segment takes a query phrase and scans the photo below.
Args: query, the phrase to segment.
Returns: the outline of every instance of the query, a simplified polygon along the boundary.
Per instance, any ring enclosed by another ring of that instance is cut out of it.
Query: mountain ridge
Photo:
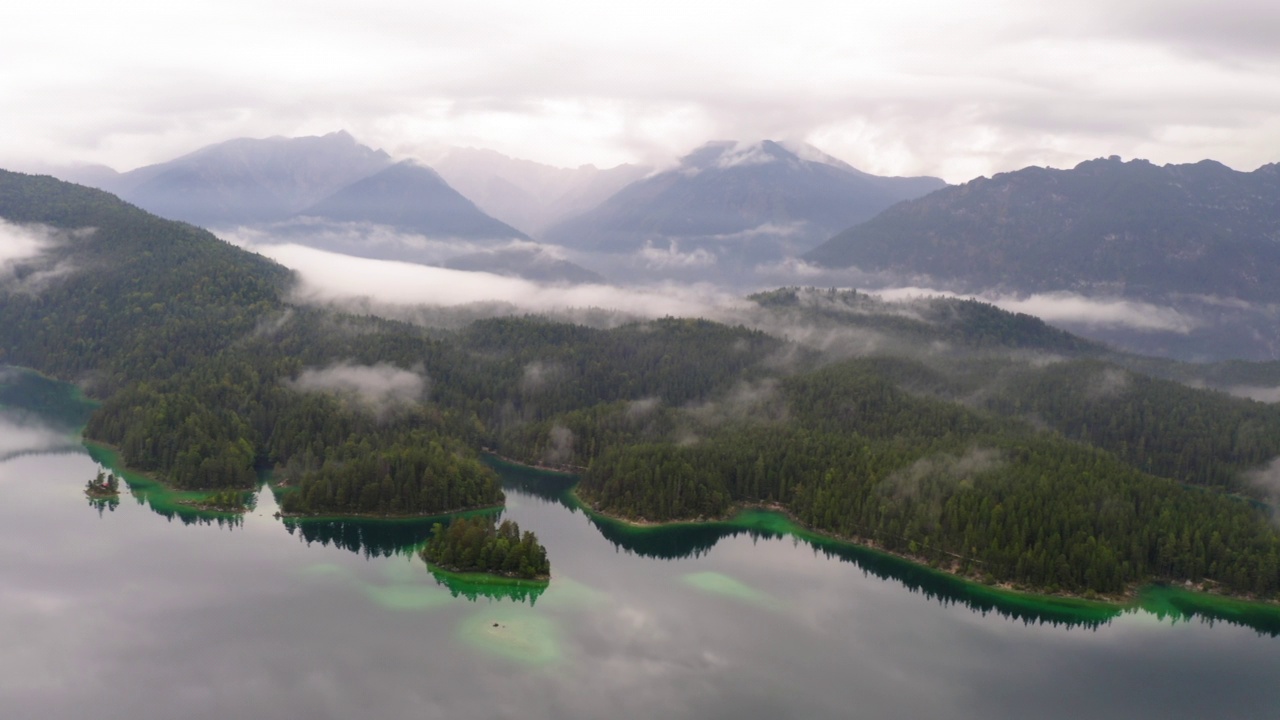
[[[893,207],[872,219],[841,232],[803,257],[822,266],[929,276],[961,291],[995,289],[1018,292],[1103,291],[1127,297],[1161,298],[1172,293],[1236,296],[1249,301],[1280,301],[1280,168],[1271,164],[1245,174],[1208,159],[1194,164],[1157,166],[1142,159],[1125,162],[1114,156],[1086,161],[1066,171],[1034,167],[978,179]]]
[[[625,187],[594,209],[552,227],[543,235],[547,241],[590,251],[613,253],[636,252],[653,245],[719,253],[752,262],[799,253],[832,234],[905,198],[914,197],[929,188],[946,186],[940,179],[882,178],[864,173],[811,147],[808,159],[777,142],[766,140],[756,143],[708,142],[684,156],[676,167],[649,175]]]

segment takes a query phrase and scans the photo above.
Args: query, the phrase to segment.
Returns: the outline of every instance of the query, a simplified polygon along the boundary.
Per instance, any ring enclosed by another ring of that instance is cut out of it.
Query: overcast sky
[[[804,139],[864,170],[890,174],[934,174],[953,182],[1033,164],[1061,167],[1111,153],[1163,163],[1215,158],[1244,171],[1280,159],[1280,3],[1273,0],[1072,0],[1068,2],[908,0],[699,3],[669,1],[485,0],[446,4],[429,0],[303,1],[18,0],[5,6],[0,33],[0,166],[18,167],[35,162],[98,162],[123,170],[164,160],[226,138],[317,134],[342,129],[397,156],[428,156],[442,145],[471,145],[557,165],[663,160],[711,139]]]

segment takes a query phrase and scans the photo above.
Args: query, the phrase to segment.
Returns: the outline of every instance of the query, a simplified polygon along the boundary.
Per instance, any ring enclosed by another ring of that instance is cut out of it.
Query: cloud
[[[573,458],[573,453],[575,436],[571,430],[563,426],[557,424],[550,429],[548,443],[543,453],[542,460],[545,464],[552,466],[562,465]]]
[[[37,293],[53,281],[77,271],[75,265],[68,261],[58,261],[47,255],[70,237],[83,237],[95,231],[91,227],[73,231],[65,231],[38,224],[16,224],[0,219],[0,289],[21,293]]]
[[[1274,499],[1280,497],[1280,456],[1271,460],[1267,464],[1244,473],[1243,478],[1252,485],[1266,492],[1268,497]]]
[[[635,288],[588,284],[572,286],[551,285],[481,272],[460,271],[405,262],[358,258],[292,244],[248,246],[298,272],[299,282],[293,293],[296,301],[317,304],[365,304],[385,314],[419,306],[458,308],[479,305],[487,306],[480,313],[507,314],[519,312],[557,313],[578,309],[596,308],[640,318],[671,316],[695,317],[708,315],[716,308],[743,304],[740,300],[709,286],[671,283]]]
[[[39,256],[52,244],[51,237],[53,231],[43,226],[35,225],[18,225],[0,218],[0,269],[10,272],[13,265]]]
[[[422,156],[438,145],[478,146],[567,167],[672,157],[711,138],[807,140],[867,171],[891,174],[936,174],[956,182],[1029,164],[1073,165],[1082,159],[1115,153],[1174,163],[1213,157],[1246,169],[1274,159],[1280,91],[1275,85],[1280,25],[1273,2],[1237,0],[1210,5],[1196,0],[1042,3],[995,0],[978,4],[907,0],[874,11],[833,0],[800,0],[781,15],[767,4],[735,8],[661,0],[622,10],[606,4],[559,0],[529,5],[483,0],[442,10],[434,5],[400,5],[372,14],[356,6],[331,5],[319,14],[302,5],[227,0],[216,9],[189,8],[180,13],[158,13],[151,2],[114,7],[32,4],[0,27],[0,43],[28,69],[0,77],[0,97],[27,98],[22,111],[0,117],[0,164],[43,160],[101,162],[123,169],[170,158],[230,137],[304,134],[346,128],[367,142],[403,156]],[[227,38],[235,38],[236,53],[226,54]],[[30,31],[58,26],[57,34]],[[171,58],[158,69],[154,57]]]
[[[527,364],[524,368],[520,383],[520,389],[526,393],[540,393],[550,389],[567,377],[567,369],[559,363],[545,363],[538,360]]]
[[[9,412],[0,417],[0,460],[20,455],[70,450],[82,447],[74,436],[54,429],[20,413]]]
[[[1092,327],[1125,327],[1140,331],[1189,333],[1199,325],[1197,320],[1173,308],[1140,301],[1117,298],[1092,298],[1072,293],[1060,292],[1017,296],[992,293],[965,296],[950,292],[918,287],[903,287],[867,291],[889,301],[934,296],[957,298],[973,297],[1010,312],[1030,314],[1054,324],[1074,324]]]
[[[323,392],[351,399],[379,414],[389,411],[397,407],[411,405],[425,400],[428,382],[422,369],[406,370],[384,363],[369,366],[340,363],[323,368],[306,368],[297,378],[286,382],[287,386],[302,392]]]
[[[1085,397],[1092,400],[1112,399],[1126,392],[1132,383],[1131,375],[1123,369],[1107,367],[1095,374],[1085,392]]]
[[[734,147],[726,149],[716,160],[715,164],[717,168],[724,169],[773,163],[781,160],[765,150],[762,143],[757,141],[749,143],[739,142]]]
[[[700,429],[710,429],[731,421],[739,421],[745,418],[755,421],[772,421],[785,420],[788,413],[786,401],[780,392],[778,380],[774,378],[766,378],[758,382],[740,381],[723,397],[688,408],[687,415],[698,424]]]
[[[781,237],[785,238],[798,236],[805,233],[808,223],[802,220],[787,223],[777,224],[769,222],[744,230],[732,233],[719,234],[708,236],[712,239],[723,241],[750,240],[762,237]]]
[[[687,253],[682,253],[676,240],[672,239],[666,249],[655,248],[650,240],[637,254],[647,267],[657,269],[677,269],[707,267],[714,265],[717,261],[716,255],[703,248],[699,248]]]
[[[300,237],[305,237],[306,246],[328,251],[377,259],[394,259],[426,264],[439,264],[461,255],[537,247],[553,255],[561,249],[550,246],[543,246],[517,239],[506,241],[478,241],[447,237],[431,237],[402,231],[389,226],[364,222],[335,222],[313,218],[303,218],[261,227],[237,227],[223,230],[219,234],[229,242],[243,247],[256,248],[260,246],[287,245],[297,243]]]
[[[1251,399],[1257,401],[1267,403],[1280,403],[1280,386],[1275,387],[1261,386],[1242,386],[1233,386],[1225,388],[1226,392],[1234,396]]]
[[[974,447],[967,450],[960,456],[943,453],[919,459],[908,466],[892,473],[886,479],[886,488],[901,497],[911,497],[919,493],[923,483],[930,481],[937,481],[962,484],[971,483],[973,478],[1002,466],[1004,461],[999,451],[994,449]]]
[[[648,397],[635,400],[629,402],[626,411],[627,418],[632,420],[645,418],[651,415],[661,404],[661,399],[654,397]]]

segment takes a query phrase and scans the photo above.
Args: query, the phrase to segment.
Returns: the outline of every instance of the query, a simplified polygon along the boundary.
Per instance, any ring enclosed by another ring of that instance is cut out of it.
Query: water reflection
[[[642,557],[675,561],[701,557],[722,541],[744,535],[756,542],[790,536],[825,557],[853,565],[869,576],[897,583],[913,594],[919,594],[944,606],[961,605],[981,615],[994,614],[1003,619],[1022,623],[1067,628],[1097,629],[1128,612],[1147,611],[1160,620],[1222,622],[1249,628],[1265,636],[1280,637],[1280,609],[1167,588],[1152,588],[1142,593],[1134,607],[1065,598],[1012,593],[978,584],[859,545],[826,538],[794,525],[781,513],[751,509],[728,522],[637,526],[586,512],[592,526],[617,549]],[[504,487],[551,501],[575,512],[583,508],[571,493],[577,478],[516,465],[491,458],[486,460],[502,474]]]
[[[527,603],[531,606],[535,605],[539,597],[546,591],[551,583],[545,582],[529,582],[507,579],[488,581],[484,578],[461,575],[429,567],[429,571],[439,585],[443,586],[456,598],[465,598],[473,602],[482,599],[499,601],[508,600],[518,603]]]
[[[1275,608],[1197,593],[1174,587],[1156,586],[1142,591],[1139,604],[1141,609],[1161,619],[1171,622],[1201,620],[1210,626],[1220,622],[1252,629],[1260,635],[1270,637],[1280,637],[1280,613]]]
[[[21,410],[40,419],[41,424],[65,434],[78,434],[78,429],[86,424],[96,405],[73,386],[46,378],[30,370],[8,366],[0,366],[0,408],[10,411]],[[14,417],[13,412],[6,412],[7,417]]]
[[[341,548],[367,558],[414,554],[418,548],[430,538],[432,525],[438,518],[406,520],[370,520],[327,518],[283,518],[283,523],[287,531],[309,545],[313,543]]]
[[[106,511],[114,512],[120,504],[120,500],[119,496],[103,497],[98,497],[86,496],[89,506],[97,511],[99,516],[102,517]]]

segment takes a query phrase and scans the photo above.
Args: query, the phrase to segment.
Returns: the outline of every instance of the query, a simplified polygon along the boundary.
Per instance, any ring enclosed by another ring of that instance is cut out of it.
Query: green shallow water
[[[88,505],[81,489],[111,453],[67,442],[67,421],[42,417],[40,408],[62,407],[47,385],[25,402],[20,383],[0,384],[0,449],[0,608],[0,714],[7,720],[214,718],[735,718],[1267,718],[1280,708],[1280,630],[1274,609],[1165,587],[1148,588],[1131,608],[1006,593],[807,532],[775,513],[752,510],[724,523],[636,528],[585,512],[570,495],[574,479],[497,463],[512,504],[501,514],[537,533],[552,558],[553,579],[535,593],[433,574],[414,552],[429,536],[431,520],[278,519],[274,493],[263,487],[252,511],[231,518],[181,506],[185,496],[134,475],[115,510]]]

